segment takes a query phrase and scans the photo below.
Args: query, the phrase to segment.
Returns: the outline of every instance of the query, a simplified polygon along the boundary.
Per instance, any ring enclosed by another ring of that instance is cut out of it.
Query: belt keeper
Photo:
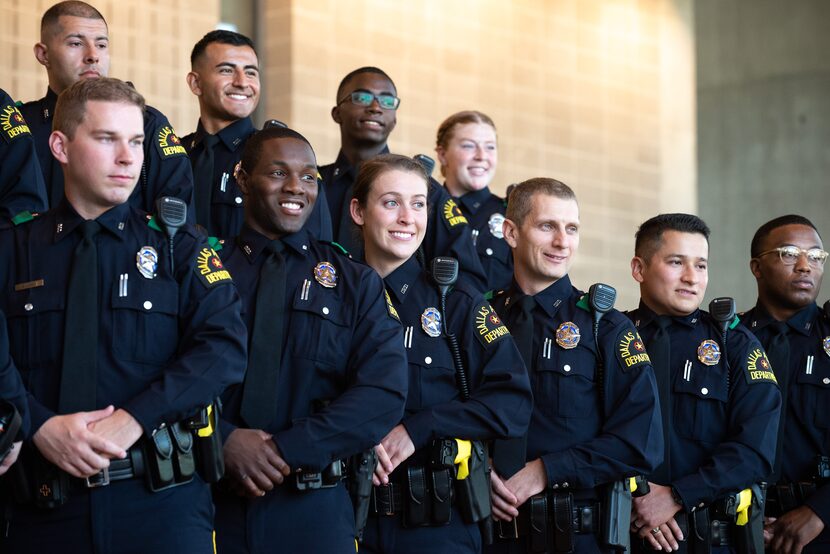
[[[573,551],[574,545],[573,504],[573,497],[571,493],[565,494],[552,494],[553,505],[554,527],[554,550],[558,553],[569,553]]]

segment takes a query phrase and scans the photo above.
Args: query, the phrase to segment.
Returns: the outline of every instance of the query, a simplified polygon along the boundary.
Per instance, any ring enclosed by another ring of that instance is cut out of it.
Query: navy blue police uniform
[[[426,235],[422,247],[425,259],[430,260],[437,256],[451,256],[459,261],[460,270],[481,290],[487,290],[485,275],[472,242],[468,222],[455,200],[431,177],[427,201],[430,211]],[[350,203],[358,168],[352,167],[341,150],[335,163],[319,167],[321,189],[325,194],[320,193],[318,198],[326,198],[329,211],[324,210],[324,206],[319,200],[305,226],[314,232],[320,232],[321,240],[334,240],[341,244],[358,260],[363,260],[363,247],[362,240],[350,216]],[[390,153],[387,147],[380,154]]]
[[[486,277],[487,290],[497,290],[505,288],[510,284],[513,274],[513,264],[512,253],[509,246],[504,239],[503,230],[504,215],[506,208],[506,200],[499,197],[491,192],[488,186],[483,189],[469,192],[455,199],[462,212],[469,222],[474,245]]]
[[[825,530],[804,548],[804,552],[827,552],[830,548],[830,474],[827,460],[821,458],[830,456],[830,414],[827,409],[827,403],[830,398],[830,320],[826,311],[813,303],[796,313],[784,323],[789,343],[789,363],[784,367],[772,366],[786,396],[786,413],[782,413],[779,433],[782,434],[780,452],[784,453],[775,463],[780,466],[780,475],[768,487],[767,515],[777,517],[801,505],[807,505],[825,524]],[[776,334],[776,321],[760,304],[740,317],[766,348],[770,346]],[[819,473],[819,465],[823,463],[827,469]]]
[[[282,237],[286,275],[283,336],[273,338],[283,343],[277,387],[276,416],[268,429],[287,464],[295,471],[320,472],[342,459],[372,447],[400,420],[406,397],[406,366],[401,325],[387,313],[381,280],[372,269],[352,261],[338,247],[317,241],[305,230]],[[260,499],[243,499],[217,486],[215,493],[218,550],[223,553],[302,552],[355,552],[356,529],[352,505],[343,480],[326,489],[298,490],[295,473]],[[221,254],[243,296],[243,316],[252,337],[259,277],[271,240],[245,225],[235,241],[225,241]],[[243,389],[241,385],[227,391],[222,426],[225,437],[238,427],[248,428],[240,413]]]
[[[547,476],[548,492],[573,495],[573,504],[581,516],[573,523],[574,551],[582,553],[611,552],[600,541],[598,504],[603,497],[605,485],[651,470],[661,461],[663,447],[659,406],[654,376],[647,354],[633,348],[639,338],[630,321],[620,312],[612,310],[602,317],[596,340],[586,295],[574,288],[567,274],[533,297],[532,312],[533,323],[532,358],[527,364],[534,395],[534,408],[527,437],[526,461],[541,459]],[[510,288],[494,296],[494,306],[509,328],[516,325],[524,295],[514,281]],[[488,552],[531,552],[530,538],[521,531],[518,539],[497,539]],[[529,500],[520,509],[520,520],[526,517]],[[603,372],[598,371],[598,355],[603,361]]]
[[[432,440],[441,439],[490,440],[521,436],[526,430],[532,408],[530,385],[521,357],[508,331],[484,297],[462,275],[446,299],[446,311],[442,316],[440,294],[430,277],[414,256],[384,279],[392,313],[399,317],[404,327],[404,339],[409,365],[409,390],[405,414],[402,421],[417,451],[390,475],[391,487],[407,489],[407,472],[416,467],[430,467]],[[370,513],[361,551],[403,554],[481,552],[481,537],[477,524],[465,522],[457,505],[453,505],[449,523],[443,526],[419,526],[403,527],[403,513],[408,507],[397,505],[386,513]],[[468,376],[470,398],[462,402],[456,379],[456,369],[446,333],[453,333],[457,337],[462,364]]]
[[[710,506],[709,517],[714,519],[716,511],[711,506],[723,497],[765,480],[772,468],[781,402],[780,392],[765,353],[759,342],[743,325],[733,320],[727,332],[726,359],[722,355],[722,333],[707,311],[696,310],[687,316],[671,317],[667,330],[670,340],[670,370],[669,379],[671,411],[668,428],[664,431],[669,450],[668,481],[657,484],[673,487],[675,496],[684,508],[684,514],[675,517],[682,529],[690,511]],[[655,313],[641,302],[639,308],[628,314],[641,335],[646,349],[653,348],[652,340],[658,328]],[[721,544],[713,544],[713,552],[736,552],[732,537],[726,537]],[[632,537],[632,544],[640,541]]]
[[[21,416],[22,421],[18,438],[23,438],[29,436],[30,422],[26,398],[27,394],[19,374],[10,355],[6,317],[0,310],[0,400],[11,403]]]
[[[97,246],[98,324],[94,386],[95,408],[111,405],[126,410],[143,427],[144,435],[129,451],[127,460],[111,460],[110,484],[89,489],[85,482],[62,473],[64,504],[49,510],[31,504],[14,504],[1,550],[24,553],[61,552],[143,553],[212,552],[212,511],[209,486],[197,475],[175,487],[152,494],[140,474],[149,475],[155,450],[150,445],[176,432],[180,423],[208,405],[229,386],[242,380],[246,357],[245,329],[240,312],[240,298],[227,271],[196,226],[186,225],[175,236],[172,272],[168,239],[151,217],[128,203],[111,208],[95,220],[102,228],[93,240]],[[64,198],[56,208],[39,217],[0,233],[0,307],[6,312],[13,356],[27,390],[33,433],[60,411],[62,366],[69,275],[85,222]],[[25,443],[20,464],[29,476],[37,454],[33,443]],[[171,452],[158,448],[183,463],[180,449]],[[187,437],[179,436],[175,442],[185,446]],[[118,462],[120,479],[113,473]]]
[[[46,209],[46,197],[45,186],[38,160],[30,128],[12,99],[4,90],[0,89],[0,154],[0,220],[9,219],[23,212],[40,212]]]
[[[139,181],[129,201],[139,209],[148,212],[154,212],[156,199],[163,196],[173,196],[191,204],[193,191],[193,177],[186,151],[165,115],[151,106],[146,106],[144,113],[144,162]],[[49,88],[46,96],[38,100],[30,101],[19,107],[28,124],[34,139],[45,185],[48,204],[51,209],[57,205],[64,194],[64,183],[63,172],[59,162],[53,157],[48,142],[51,133],[57,95]],[[188,218],[193,221],[189,211]]]
[[[236,181],[235,170],[247,140],[256,130],[249,116],[238,120],[219,131],[216,135],[219,139],[219,143],[214,149],[213,177],[209,183],[194,183],[194,203],[198,204],[200,199],[210,199],[210,221],[195,221],[206,229],[209,235],[224,238],[236,237],[242,228],[244,217],[244,197]],[[200,121],[195,132],[182,138],[182,142],[188,153],[192,165],[204,151],[204,138],[206,133]]]

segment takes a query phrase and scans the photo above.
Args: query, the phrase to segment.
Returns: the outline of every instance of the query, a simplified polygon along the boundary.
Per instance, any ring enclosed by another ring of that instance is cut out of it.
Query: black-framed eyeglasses
[[[396,110],[400,104],[400,99],[394,95],[388,94],[382,94],[376,95],[368,91],[362,90],[358,90],[353,92],[349,95],[338,101],[337,106],[350,99],[352,103],[359,106],[370,106],[374,100],[377,100],[378,104],[382,109],[391,110]]]
[[[817,268],[824,266],[827,259],[830,254],[826,251],[819,248],[813,248],[805,250],[793,245],[789,245],[772,249],[758,254],[757,258],[772,253],[777,252],[782,263],[788,266],[795,265],[803,253],[805,255],[810,265]]]

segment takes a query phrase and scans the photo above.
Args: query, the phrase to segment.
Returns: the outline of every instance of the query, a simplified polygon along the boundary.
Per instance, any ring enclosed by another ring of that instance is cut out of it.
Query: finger
[[[667,539],[664,533],[662,531],[653,536],[661,546],[662,550],[668,552],[674,550]]]
[[[502,497],[494,493],[491,497],[492,507],[499,510],[499,512],[506,516],[507,519],[511,519],[514,517],[518,516],[518,511],[514,505]]]
[[[85,440],[89,448],[100,454],[109,458],[117,458],[121,459],[125,458],[127,454],[126,451],[116,444],[92,432],[86,432],[81,438],[81,440]]]
[[[518,505],[518,499],[514,493],[509,489],[499,477],[495,477],[491,479],[492,490],[495,494],[513,506]]]
[[[285,475],[274,466],[268,463],[260,464],[258,468],[270,482],[270,487],[266,487],[265,490],[273,490],[273,486],[282,484],[285,479]]]
[[[278,471],[281,475],[286,476],[290,475],[291,470],[288,464],[276,452],[274,443],[270,440],[266,442],[265,455],[267,462]]]
[[[253,477],[249,475],[243,475],[241,479],[238,482],[242,488],[246,495],[253,497],[260,497],[265,495],[265,491],[258,485],[258,481]],[[260,476],[263,482],[267,481]]]
[[[656,538],[647,531],[646,532],[645,536],[641,535],[641,537],[645,539],[649,544],[653,550],[662,550],[662,546],[657,542]]]
[[[683,541],[684,537],[682,532],[679,526],[674,518],[671,518],[666,524],[676,541]],[[675,545],[675,549],[677,549],[679,545]]]
[[[104,419],[112,415],[114,411],[114,405],[110,405],[102,409],[92,411],[84,412],[78,412],[84,422],[88,424],[99,420]]]
[[[377,481],[377,486],[389,484],[389,475],[379,464],[374,471],[373,478],[373,482]]]
[[[494,519],[502,521],[509,521],[513,518],[504,511],[496,507],[497,506],[492,506],[491,510],[491,514]]]
[[[390,473],[394,470],[394,466],[391,461],[388,453],[382,444],[375,447],[375,451],[378,456],[378,466],[382,467],[388,475]]]

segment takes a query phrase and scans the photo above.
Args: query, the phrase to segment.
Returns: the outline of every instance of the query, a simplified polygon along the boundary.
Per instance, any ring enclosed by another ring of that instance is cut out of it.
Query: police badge
[[[499,239],[503,239],[503,224],[505,219],[504,215],[499,213],[495,213],[490,216],[488,223],[490,232],[493,236]]]
[[[697,350],[698,359],[707,366],[711,366],[716,365],[719,361],[721,356],[720,347],[716,341],[708,339],[701,342]]]
[[[318,283],[327,288],[334,288],[337,283],[337,275],[336,270],[330,262],[324,261],[318,263],[313,270],[315,279]]]
[[[575,323],[569,321],[561,323],[556,331],[556,341],[558,345],[564,349],[573,349],[578,345],[581,336],[579,328]]]
[[[157,275],[158,261],[158,255],[156,250],[150,246],[142,246],[136,254],[136,265],[140,274],[147,279],[152,279]]]
[[[825,352],[829,357],[830,355],[830,336],[828,336],[823,339],[823,348]]]
[[[441,315],[437,308],[431,307],[427,307],[421,315],[421,321],[422,329],[431,337],[435,338],[441,336]]]

